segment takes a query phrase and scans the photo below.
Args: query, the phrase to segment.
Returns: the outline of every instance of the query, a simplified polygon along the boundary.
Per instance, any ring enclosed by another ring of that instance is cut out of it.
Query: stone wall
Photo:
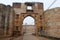
[[[60,37],[60,8],[56,8],[52,9],[45,11],[44,15],[45,19],[46,31],[48,36],[59,37]]]
[[[26,3],[28,2],[24,3],[13,3],[13,7],[16,14],[26,13],[27,11],[27,4],[31,4],[32,6],[31,5],[33,12],[34,13],[38,13],[42,14],[43,8],[43,3],[36,2]]]
[[[13,31],[9,31],[13,29],[10,27],[13,27],[13,24],[14,12],[12,7],[8,5],[0,4],[0,37],[1,35],[6,36],[11,34],[9,33]],[[12,21],[11,22],[11,20],[12,20]],[[12,25],[11,26],[11,24],[12,24]]]
[[[4,4],[0,4],[0,35],[4,35],[5,23],[5,17],[6,13],[5,15],[6,11],[6,6]]]
[[[11,7],[10,10],[9,22],[9,33],[8,31],[9,36],[12,36],[14,27],[14,23],[15,13],[13,9],[13,7]]]
[[[34,29],[36,29],[35,25],[23,25],[22,32],[29,33],[34,33],[34,35],[36,30]]]

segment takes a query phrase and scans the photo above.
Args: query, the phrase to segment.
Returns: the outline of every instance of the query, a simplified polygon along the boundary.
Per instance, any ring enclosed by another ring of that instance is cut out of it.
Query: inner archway
[[[24,18],[22,26],[23,26],[23,31],[24,33],[33,34],[35,33],[35,27],[36,29],[35,24],[35,19],[33,17],[29,16],[28,16]]]

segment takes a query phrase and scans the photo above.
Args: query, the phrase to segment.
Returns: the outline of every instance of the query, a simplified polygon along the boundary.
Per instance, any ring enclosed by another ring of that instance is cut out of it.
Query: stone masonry
[[[25,17],[30,16],[34,18],[35,20],[35,22],[36,32],[35,32],[37,36],[40,32],[40,36],[41,35],[41,31],[43,31],[43,33],[49,36],[58,37],[60,37],[60,13],[59,15],[60,11],[60,8],[56,8],[44,11],[43,7],[43,3],[39,2],[26,2],[24,3],[13,3],[13,6],[8,5],[0,4],[0,34],[1,36],[0,37],[5,36],[11,36],[23,34],[22,31],[23,26],[22,26],[24,18],[27,18]],[[31,7],[31,9],[28,9],[28,7]]]
[[[0,4],[0,35],[4,36],[9,35],[12,33],[8,31],[11,31],[12,28],[10,27],[13,27],[13,23],[12,25],[13,21],[14,13],[12,12],[14,12],[11,6],[7,5],[7,6],[3,4]]]
[[[15,12],[15,20],[14,27],[15,25],[14,29],[14,33],[13,34],[15,35],[19,33],[19,34],[23,34],[21,33],[22,31],[22,27],[23,21],[25,17],[30,16],[34,18],[35,20],[36,33],[37,36],[39,30],[42,25],[39,24],[43,23],[40,21],[43,19],[40,19],[40,16],[42,16],[43,8],[43,3],[35,2],[37,3],[33,2],[34,3],[30,2],[25,2],[27,3],[13,3],[13,8]],[[30,10],[26,8],[29,6],[33,9]]]
[[[56,8],[45,11],[44,15],[45,17],[45,22],[47,35],[55,37],[60,37],[60,8],[58,7]]]

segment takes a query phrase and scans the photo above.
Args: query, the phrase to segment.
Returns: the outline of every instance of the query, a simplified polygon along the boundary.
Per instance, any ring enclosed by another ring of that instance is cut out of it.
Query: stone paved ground
[[[50,40],[52,39],[43,38],[45,37],[40,37],[29,34],[25,34],[23,38],[23,40]]]
[[[30,34],[25,34],[23,38],[23,40],[39,40],[39,38]]]
[[[21,36],[12,38],[8,38],[0,39],[1,40],[52,40],[47,38],[35,36],[30,34],[24,34],[24,36]]]

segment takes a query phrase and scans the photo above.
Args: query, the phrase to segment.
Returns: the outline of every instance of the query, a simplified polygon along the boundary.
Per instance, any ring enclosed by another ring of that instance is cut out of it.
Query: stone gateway
[[[36,27],[35,31],[36,29],[35,34],[37,35],[41,35],[42,34],[55,37],[60,37],[60,30],[59,32],[60,28],[60,13],[59,15],[60,11],[60,8],[56,8],[44,11],[43,4],[44,3],[38,2],[27,2],[23,3],[13,3],[13,6],[8,5],[0,4],[0,35],[3,36],[9,36],[22,35],[23,33],[22,32],[23,24],[22,26],[24,18],[27,18],[25,17],[30,16],[34,18],[35,20],[35,29]]]

